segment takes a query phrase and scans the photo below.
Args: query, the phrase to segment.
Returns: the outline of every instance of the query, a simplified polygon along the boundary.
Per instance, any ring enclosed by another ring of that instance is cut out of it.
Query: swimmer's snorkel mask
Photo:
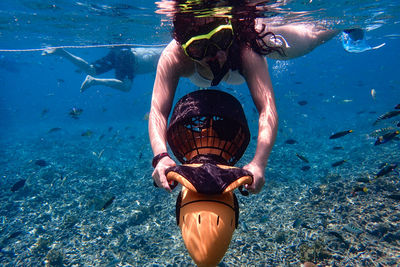
[[[189,39],[186,43],[182,44],[182,47],[186,55],[195,60],[199,61],[208,56],[214,57],[218,51],[222,50],[226,50],[232,45],[234,37],[233,30],[230,19],[228,24],[220,25],[209,32],[210,33],[195,36]]]

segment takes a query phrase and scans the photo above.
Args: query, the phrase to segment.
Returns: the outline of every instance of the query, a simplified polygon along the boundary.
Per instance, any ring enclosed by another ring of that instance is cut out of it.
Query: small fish
[[[329,139],[334,139],[342,137],[354,131],[352,130],[348,130],[344,131],[338,132],[330,136]]]
[[[396,130],[398,131],[390,132],[388,133],[378,137],[375,142],[374,145],[377,146],[375,145],[380,145],[385,143],[395,138],[400,132],[400,131]]]
[[[344,150],[344,147],[340,146],[337,146],[333,147],[333,150]]]
[[[296,227],[302,226],[300,225],[304,222],[299,218],[296,218],[292,225],[293,228],[298,228]]]
[[[309,163],[308,159],[305,157],[297,153],[296,152],[296,156],[301,160],[307,163]]]
[[[69,113],[70,116],[74,119],[78,119],[81,114],[82,114],[83,110],[84,109],[78,108],[74,108],[76,107],[72,108],[70,112]]]
[[[244,232],[249,232],[249,229],[246,223],[244,222],[246,221],[242,221],[241,223],[242,229],[243,227]]]
[[[311,167],[307,165],[305,166],[304,166],[300,169],[303,171],[307,171],[311,169]]]
[[[306,229],[313,230],[313,228],[309,226],[306,222],[302,222],[304,223],[301,223],[301,227],[302,227]]]
[[[349,232],[357,235],[361,234],[363,231],[352,224],[347,224],[343,226],[343,230],[344,229]]]
[[[359,178],[355,181],[362,183],[370,183],[370,180],[369,179],[364,177],[361,177]]]
[[[149,112],[148,112],[144,114],[143,119],[143,120],[147,120],[145,121],[149,120]]]
[[[89,137],[92,136],[93,132],[90,130],[88,130],[86,131],[82,133],[81,132],[81,136]]]
[[[400,194],[389,194],[391,195],[387,195],[384,197],[389,198],[395,200],[400,200]]]
[[[380,169],[386,166],[387,165],[389,164],[385,162],[386,163],[382,163],[377,167]]]
[[[385,166],[384,167],[380,167],[382,168],[375,176],[375,178],[386,175],[387,174],[391,172],[396,169],[397,165],[398,164],[385,164]]]
[[[302,101],[298,101],[298,104],[301,106],[307,105],[309,103],[307,101],[303,100]]]
[[[345,240],[341,234],[335,231],[330,231],[329,230],[328,235],[331,235],[337,238],[340,242],[344,243],[346,247],[349,247],[349,243]]]
[[[11,239],[15,238],[22,234],[24,232],[20,231],[18,231],[11,233],[7,238],[8,240]]]
[[[336,162],[335,162],[331,164],[332,167],[336,167],[341,165],[346,162],[348,161],[346,160],[341,160]]]
[[[386,113],[379,116],[373,124],[374,125],[376,125],[379,121],[387,119],[394,117],[398,115],[400,115],[400,110],[394,110],[396,111],[391,111]]]
[[[42,110],[41,114],[41,118],[42,118],[47,115],[47,114],[49,111],[49,110],[45,108],[45,109]]]
[[[103,149],[98,153],[97,154],[94,150],[92,153],[92,154],[100,159],[104,151],[104,149]]]
[[[115,196],[112,196],[103,206],[101,210],[103,211],[104,210],[110,206],[113,202],[115,200]]]
[[[396,109],[400,109],[400,104],[398,104],[393,108]]]
[[[371,89],[371,96],[373,99],[374,101],[376,98],[376,90],[375,89]]]
[[[41,167],[44,167],[48,165],[48,164],[45,160],[41,159],[38,160],[37,161],[36,159],[35,164]]]
[[[392,127],[386,127],[384,128],[383,128],[375,130],[368,135],[371,137],[377,137],[388,133],[396,129]]]
[[[359,192],[363,192],[366,193],[368,192],[368,188],[366,187],[362,187],[356,186],[358,187],[353,188],[352,193],[352,195],[354,195]]]
[[[292,139],[287,139],[285,142],[285,144],[295,144],[298,142],[296,140]]]
[[[57,132],[61,130],[61,128],[57,127],[53,127],[55,128],[51,128],[48,132],[48,133],[52,133]]]
[[[14,192],[15,192],[21,188],[25,185],[26,179],[22,179],[18,181],[11,187],[11,191]]]

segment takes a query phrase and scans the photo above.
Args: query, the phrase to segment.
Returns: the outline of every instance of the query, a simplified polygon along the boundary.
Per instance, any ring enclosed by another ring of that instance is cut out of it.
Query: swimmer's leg
[[[84,81],[81,86],[80,91],[82,93],[87,89],[93,85],[94,77],[93,77],[89,75],[87,75]]]
[[[70,53],[65,50],[61,48],[46,48],[42,53],[42,55],[55,55],[60,56],[68,60],[80,69],[90,75],[94,75],[96,74],[96,70],[94,66],[83,59]]]
[[[102,79],[93,77],[89,75],[88,75],[83,83],[82,82],[81,89],[81,93],[85,91],[87,89],[92,86],[101,85],[105,86],[122,91],[126,92],[130,91],[132,84],[132,80],[128,79],[128,78],[123,80],[123,81],[116,79]]]

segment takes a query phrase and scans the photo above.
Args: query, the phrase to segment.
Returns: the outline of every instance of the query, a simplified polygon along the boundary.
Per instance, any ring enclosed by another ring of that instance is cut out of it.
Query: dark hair
[[[246,4],[246,1],[230,0],[231,7],[232,7],[230,16],[235,36],[235,41],[239,48],[245,45],[250,47],[256,52],[262,55],[267,55],[273,52],[277,52],[281,55],[285,55],[283,49],[279,47],[271,47],[262,39],[269,35],[273,37],[275,36],[273,32],[267,32],[265,23],[259,33],[255,28],[255,21],[257,17],[262,17],[262,16],[255,6]],[[197,16],[196,12],[192,11],[188,11],[182,12],[179,8],[180,2],[187,2],[183,0],[177,0],[177,10],[173,17],[173,29],[172,36],[178,43],[183,44],[188,41],[191,37],[207,33],[211,30],[222,24],[226,24],[228,21],[228,16]],[[212,5],[210,2],[214,3],[217,1],[210,1],[204,0],[191,9],[194,10],[199,10],[212,9]]]
[[[175,14],[173,22],[174,27],[173,30],[173,37],[178,43],[183,44],[188,41],[192,37],[198,35],[205,34],[220,25],[228,23],[228,18],[218,17],[197,17],[192,14],[185,13],[183,14]]]

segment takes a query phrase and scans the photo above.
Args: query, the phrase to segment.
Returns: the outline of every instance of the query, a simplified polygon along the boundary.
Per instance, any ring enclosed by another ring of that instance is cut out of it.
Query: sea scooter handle
[[[185,164],[171,167],[166,170],[166,176],[171,188],[174,189],[178,183],[192,191],[197,193],[209,195],[218,194],[222,194],[230,192],[238,188],[242,195],[248,195],[248,192],[243,189],[244,184],[250,185],[253,181],[253,177],[251,173],[243,169],[237,167],[219,164],[201,163],[195,163],[193,164]]]

